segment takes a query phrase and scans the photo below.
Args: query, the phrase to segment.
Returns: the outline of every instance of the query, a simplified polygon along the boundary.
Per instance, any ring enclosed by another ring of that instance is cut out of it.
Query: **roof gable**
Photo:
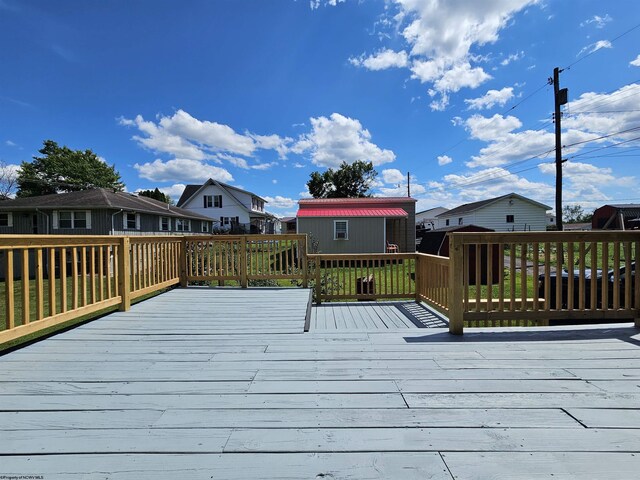
[[[515,193],[511,193],[502,196],[484,200],[461,205],[450,210],[442,213],[436,216],[437,218],[441,218],[469,213],[480,209],[504,199],[511,198],[516,198],[547,210],[551,210],[551,207]]]
[[[245,207],[233,194],[233,191],[243,193],[259,199],[264,202],[268,203],[265,199],[256,194],[231,185],[226,184],[211,178],[201,185],[187,185],[176,205],[180,206],[180,207],[187,203],[204,189],[208,186],[217,186],[223,190],[237,202],[240,206]]]

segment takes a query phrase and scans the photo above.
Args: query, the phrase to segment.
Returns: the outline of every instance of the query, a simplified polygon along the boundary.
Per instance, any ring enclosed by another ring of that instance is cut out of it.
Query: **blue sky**
[[[210,177],[251,190],[269,200],[268,210],[280,215],[293,214],[311,172],[358,160],[373,161],[379,174],[373,191],[377,195],[405,195],[407,171],[411,173],[411,189],[420,209],[456,205],[514,191],[554,206],[553,87],[546,83],[554,67],[564,68],[559,82],[569,89],[569,104],[564,107],[563,125],[565,202],[582,204],[587,210],[604,203],[639,203],[638,170],[640,127],[640,4],[635,0],[608,2],[585,0],[386,0],[358,0],[72,1],[0,0],[0,161],[13,166],[34,156],[46,138],[76,149],[91,149],[119,170],[129,191],[158,187],[177,198],[186,183],[201,183]]]

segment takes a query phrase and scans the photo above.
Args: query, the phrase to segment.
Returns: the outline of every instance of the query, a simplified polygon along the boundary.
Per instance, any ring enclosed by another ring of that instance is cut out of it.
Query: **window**
[[[334,220],[334,240],[348,240],[348,221],[344,220]]]
[[[7,212],[5,213],[0,213],[0,227],[12,227],[12,213]]]
[[[187,232],[191,231],[190,220],[186,219],[176,219],[176,231],[183,232]]]
[[[506,215],[506,223],[514,223],[514,215]]]
[[[447,226],[451,225],[450,224],[450,220],[448,219],[446,219],[445,224]]]
[[[57,227],[55,224],[55,218],[56,212],[54,212],[54,228],[67,229],[87,229],[91,228],[90,223],[90,212],[86,211],[61,211],[57,213]]]
[[[201,231],[204,233],[208,233],[209,231],[209,222],[205,221],[202,221],[201,224]]]
[[[160,217],[160,223],[159,227],[160,231],[170,231],[171,229],[171,221],[169,217]]]
[[[127,229],[136,230],[134,229],[139,229],[137,225],[137,214],[135,213],[129,213],[129,212],[124,214],[124,228]]]
[[[459,217],[458,220],[458,225],[463,225],[463,217]]]
[[[205,195],[204,198],[204,208],[222,208],[222,195]]]

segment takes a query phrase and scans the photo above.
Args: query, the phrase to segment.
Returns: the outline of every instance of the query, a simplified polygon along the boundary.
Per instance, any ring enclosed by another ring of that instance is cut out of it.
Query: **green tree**
[[[329,169],[322,173],[313,171],[307,184],[310,194],[315,198],[346,198],[371,197],[370,190],[377,173],[374,169],[372,162],[357,161],[351,164],[343,162],[337,170]]]
[[[147,197],[169,204],[173,204],[172,200],[170,196],[162,192],[156,187],[154,190],[142,190],[138,192],[138,195]]]
[[[90,150],[72,150],[65,146],[61,147],[55,142],[51,140],[45,140],[43,148],[38,152],[42,154],[41,158],[33,156],[33,162],[23,162],[19,168],[17,181],[18,189],[16,196],[21,197],[27,197],[65,192],[77,191],[95,188],[107,188],[122,191],[124,187],[120,175],[115,169],[115,165],[109,166]]]
[[[582,223],[591,221],[593,214],[589,214],[585,213],[583,207],[580,205],[566,205],[562,210],[562,217],[564,222],[569,224],[574,223]]]

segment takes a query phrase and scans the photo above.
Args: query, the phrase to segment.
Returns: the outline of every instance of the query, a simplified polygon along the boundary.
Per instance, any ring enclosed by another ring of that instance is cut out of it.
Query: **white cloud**
[[[394,184],[404,182],[406,181],[406,176],[400,170],[394,169],[386,169],[381,172],[384,183],[389,184]]]
[[[181,182],[202,182],[210,178],[225,182],[233,182],[233,176],[226,170],[200,161],[189,159],[176,159],[165,161],[158,159],[154,161],[142,164],[135,163],[134,168],[139,172],[139,176],[146,179],[161,182],[170,181]]]
[[[181,183],[177,183],[170,186],[160,187],[159,186],[159,190],[163,193],[170,196],[171,198],[177,202],[187,185]]]
[[[578,57],[584,53],[590,54],[598,50],[605,48],[612,48],[611,42],[607,40],[600,40],[596,42],[582,48],[576,56]]]
[[[522,123],[517,117],[511,116],[504,117],[500,114],[496,114],[491,117],[485,117],[477,114],[468,118],[465,123],[465,127],[470,133],[472,138],[485,141],[493,141],[504,138],[512,131],[521,127]]]
[[[513,87],[505,87],[500,90],[488,90],[486,94],[481,97],[473,99],[465,99],[464,101],[469,105],[468,109],[475,109],[479,110],[491,108],[496,105],[503,106],[514,97],[513,91]]]
[[[289,137],[281,137],[275,134],[269,135],[255,135],[251,134],[250,136],[254,139],[258,148],[276,151],[281,159],[285,159],[289,149],[288,145],[294,140]]]
[[[437,157],[438,163],[439,166],[443,166],[449,164],[453,162],[453,160],[450,156],[446,155],[442,155]]]
[[[344,3],[346,0],[311,0],[309,1],[311,10],[319,9],[320,5],[331,6],[335,6],[340,3]]]
[[[524,51],[521,51],[514,54],[509,55],[504,59],[500,62],[500,65],[505,66],[509,65],[511,63],[520,59],[524,57]]]
[[[384,49],[376,53],[365,58],[365,55],[355,58],[353,57],[348,60],[352,65],[366,68],[366,69],[375,71],[388,69],[389,68],[397,68],[406,67],[408,64],[408,54],[404,51],[397,52],[389,49]]]
[[[359,121],[334,112],[329,118],[323,116],[311,119],[312,130],[307,134],[301,135],[297,142],[291,147],[291,151],[300,154],[309,151],[314,165],[337,168],[343,162],[352,163],[358,160],[370,161],[376,166],[395,161],[395,155],[391,150],[383,149],[371,142],[371,135],[368,130],[364,129]]]
[[[5,143],[7,146],[14,147],[19,146],[16,143],[10,140],[6,140]]]
[[[636,58],[636,59],[630,62],[630,65],[638,67],[640,67],[640,53]]]
[[[584,21],[580,23],[581,28],[582,27],[592,24],[599,29],[603,28],[605,25],[613,20],[608,13],[603,16],[595,15],[591,18]]]
[[[298,162],[294,162],[296,163],[293,163],[293,167],[296,168],[305,168],[305,165],[301,163]]]
[[[295,207],[298,201],[291,198],[280,196],[270,197],[272,196],[266,196],[262,197],[268,202],[268,209],[274,208],[276,209],[291,208]]]
[[[251,169],[260,170],[267,170],[278,164],[277,162],[264,162],[266,163],[262,163],[251,165],[250,166]]]
[[[380,70],[392,67],[407,67],[411,72],[411,78],[433,85],[429,92],[433,100],[430,105],[433,110],[443,110],[449,104],[449,96],[463,88],[475,88],[492,77],[477,64],[486,61],[487,57],[471,54],[471,48],[497,42],[499,38],[499,32],[509,25],[515,15],[529,5],[537,4],[540,0],[493,0],[489,1],[467,0],[446,1],[428,0],[389,0],[384,17],[376,23],[376,30],[384,29],[400,31],[406,45],[406,50],[396,51],[386,48],[372,55],[349,59],[353,64],[374,70]],[[507,63],[522,57],[523,53],[519,52],[504,59]],[[320,6],[320,0],[312,0],[312,6]],[[381,39],[392,37],[378,32]]]

